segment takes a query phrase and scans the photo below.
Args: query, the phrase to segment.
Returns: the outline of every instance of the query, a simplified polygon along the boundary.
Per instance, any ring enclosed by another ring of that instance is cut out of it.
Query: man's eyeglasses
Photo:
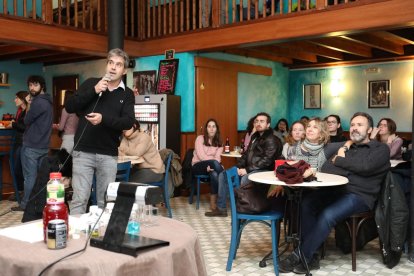
[[[337,122],[335,121],[327,121],[327,124],[337,124]]]

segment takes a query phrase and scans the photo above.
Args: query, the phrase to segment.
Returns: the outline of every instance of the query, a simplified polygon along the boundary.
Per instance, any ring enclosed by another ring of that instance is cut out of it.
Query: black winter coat
[[[382,246],[383,263],[389,268],[391,268],[398,264],[400,259],[404,243],[406,239],[408,222],[409,220],[409,211],[406,203],[405,196],[398,183],[394,181],[393,173],[389,172],[386,177],[385,183],[382,186],[375,213],[375,219],[377,226],[380,239],[383,247]]]
[[[257,132],[252,135],[250,143],[247,150],[243,153],[242,157],[238,159],[237,167],[246,169],[247,173],[257,170],[274,170],[274,160],[279,159],[281,155],[282,151],[282,146],[281,142],[279,138],[273,135],[273,129],[266,129],[261,136],[259,132]]]

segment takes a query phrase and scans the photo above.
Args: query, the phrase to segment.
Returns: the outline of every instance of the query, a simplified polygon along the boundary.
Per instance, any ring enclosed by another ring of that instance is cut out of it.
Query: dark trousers
[[[218,192],[218,175],[223,171],[223,167],[221,165],[217,160],[204,160],[206,161],[202,161],[195,163],[192,167],[192,174],[195,175],[209,175],[210,177],[210,186],[211,194],[217,194]],[[208,173],[206,168],[210,165],[210,168],[214,170]]]

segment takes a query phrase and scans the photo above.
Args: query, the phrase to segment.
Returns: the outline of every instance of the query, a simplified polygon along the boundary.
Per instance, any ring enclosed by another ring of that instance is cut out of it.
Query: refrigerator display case
[[[161,94],[155,95],[139,95],[135,97],[135,117],[140,123],[141,131],[148,133],[151,137],[154,144],[158,150],[165,148],[172,149],[175,153],[179,154],[181,145],[180,138],[181,133],[180,114],[180,96]]]

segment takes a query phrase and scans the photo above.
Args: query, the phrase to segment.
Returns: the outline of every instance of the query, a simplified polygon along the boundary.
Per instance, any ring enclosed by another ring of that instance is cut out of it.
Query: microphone
[[[107,73],[106,73],[104,77],[102,78],[103,80],[108,82],[111,81],[111,74]],[[102,94],[102,90],[99,94],[99,96],[100,98]]]

